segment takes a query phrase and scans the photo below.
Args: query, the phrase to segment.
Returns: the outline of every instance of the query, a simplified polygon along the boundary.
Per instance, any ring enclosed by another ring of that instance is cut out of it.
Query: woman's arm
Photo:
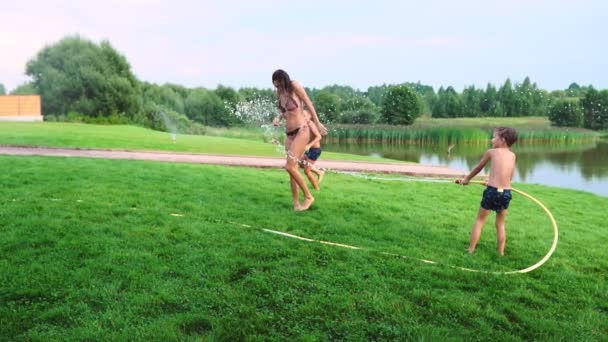
[[[296,81],[292,81],[293,88],[298,96],[304,103],[306,107],[311,114],[312,120],[316,125],[321,135],[327,135],[327,130],[324,125],[321,124],[318,117],[314,106],[306,93],[305,89]]]

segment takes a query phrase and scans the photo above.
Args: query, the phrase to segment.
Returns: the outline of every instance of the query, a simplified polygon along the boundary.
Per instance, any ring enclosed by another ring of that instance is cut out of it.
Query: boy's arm
[[[272,123],[274,126],[278,126],[283,118],[283,114],[282,113],[278,113],[278,115],[273,119]]]
[[[313,146],[321,141],[321,135],[315,123],[311,122],[309,122],[310,133],[311,132],[313,136],[313,138],[306,146],[306,150],[308,150]]]
[[[485,152],[477,166],[475,166],[471,172],[463,179],[458,182],[460,184],[465,185],[469,184],[470,180],[478,174],[484,168],[487,163],[491,158],[491,154],[489,150]]]

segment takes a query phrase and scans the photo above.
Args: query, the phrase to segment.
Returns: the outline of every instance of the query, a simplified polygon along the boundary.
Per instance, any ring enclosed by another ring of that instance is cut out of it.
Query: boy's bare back
[[[474,177],[490,162],[491,166],[489,178],[487,185],[500,189],[511,189],[511,181],[513,177],[515,169],[515,163],[516,157],[514,153],[510,150],[510,146],[517,140],[517,135],[514,129],[510,128],[497,128],[494,132],[492,140],[492,148],[485,152],[481,160],[465,178],[461,180],[457,180],[457,183],[465,185],[469,184],[470,180]]]
[[[489,173],[488,185],[501,189],[511,189],[511,181],[514,174],[516,157],[514,153],[507,147],[491,148],[486,152],[491,163],[490,174]]]

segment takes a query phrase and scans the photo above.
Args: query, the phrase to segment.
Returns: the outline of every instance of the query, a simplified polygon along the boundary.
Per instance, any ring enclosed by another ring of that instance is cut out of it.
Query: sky
[[[509,77],[513,83],[522,82],[527,75],[541,88],[549,90],[565,89],[573,82],[602,89],[608,88],[608,46],[605,35],[608,31],[608,1],[518,0],[408,1],[310,0],[306,1],[268,0],[235,1],[175,0],[22,0],[3,2],[0,12],[0,81],[8,91],[29,80],[24,67],[39,51],[69,35],[77,35],[97,43],[106,40],[128,60],[138,80],[160,84],[171,83],[185,86],[213,88],[217,86],[271,88],[271,73],[280,67],[306,87],[317,88],[337,84],[365,90],[370,86],[418,81],[435,87],[452,85],[458,92],[468,85],[485,88],[488,82],[499,86]]]

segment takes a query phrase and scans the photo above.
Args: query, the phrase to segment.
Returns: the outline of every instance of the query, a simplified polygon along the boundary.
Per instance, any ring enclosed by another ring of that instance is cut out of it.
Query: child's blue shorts
[[[308,159],[315,161],[320,157],[322,150],[321,148],[310,148],[309,150],[305,152],[305,156],[306,155]]]
[[[480,204],[483,209],[489,210],[493,210],[497,212],[508,209],[512,196],[510,189],[498,189],[495,187],[487,186],[483,193],[483,196]]]

